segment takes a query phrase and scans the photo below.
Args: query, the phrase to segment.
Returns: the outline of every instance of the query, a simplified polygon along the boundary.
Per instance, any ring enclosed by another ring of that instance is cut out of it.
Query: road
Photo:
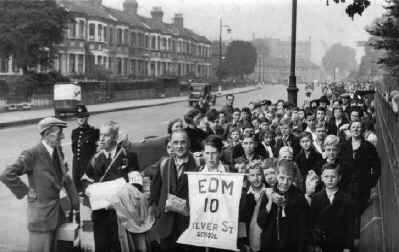
[[[130,140],[137,141],[141,139],[145,136],[165,135],[168,121],[174,118],[182,118],[182,115],[190,109],[186,103],[178,103],[168,105],[116,112],[100,114],[90,117],[90,124],[98,127],[107,120],[113,120],[119,123],[122,131],[129,135]],[[25,251],[27,242],[26,215],[26,204],[25,200],[17,200],[4,185],[0,183],[0,252],[17,251]],[[39,140],[38,133],[35,125],[29,125],[20,127],[1,129],[0,134],[2,141],[0,148],[0,173],[4,170],[5,166],[13,162],[21,151],[35,145]],[[266,86],[259,90],[248,93],[236,95],[236,100],[235,105],[238,107],[246,106],[251,101],[255,101],[263,99],[269,99],[273,101],[286,98],[286,86],[280,85],[274,85],[272,86]],[[65,131],[64,150],[68,161],[72,159],[70,143],[71,130],[77,126],[74,122],[70,122],[68,127]],[[302,104],[304,96],[303,89],[301,85],[298,97],[298,104]],[[224,102],[224,98],[219,98],[215,108],[220,108]],[[320,92],[316,92],[312,95],[316,97],[320,97]]]

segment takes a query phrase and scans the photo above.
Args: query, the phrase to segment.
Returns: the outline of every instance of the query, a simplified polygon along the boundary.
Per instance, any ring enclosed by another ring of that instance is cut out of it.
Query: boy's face
[[[284,136],[288,136],[290,133],[290,127],[286,124],[284,124],[280,126],[281,134]]]
[[[239,141],[240,137],[240,133],[238,131],[235,131],[231,132],[231,139],[234,141]]]
[[[323,141],[325,139],[326,135],[326,131],[325,127],[319,127],[321,128],[317,128],[316,131],[316,135],[319,141]]]
[[[239,172],[238,173],[242,174],[246,174],[247,173],[246,168],[246,164],[244,163],[237,163],[234,165],[235,169]]]
[[[260,188],[262,185],[262,177],[263,175],[260,169],[254,168],[256,169],[250,169],[249,172],[248,176],[248,180],[251,184],[252,187],[256,188]]]
[[[256,144],[254,140],[252,139],[254,138],[244,138],[243,143],[242,141],[242,146],[244,150],[247,155],[249,154],[253,154],[255,150]]]
[[[262,122],[260,125],[260,129],[262,130],[266,130],[270,127],[269,126],[268,122]]]
[[[272,140],[271,136],[269,134],[265,134],[263,139],[265,143],[270,144]]]
[[[232,114],[232,118],[234,121],[238,121],[240,119],[241,113],[238,111],[236,111]]]
[[[246,137],[250,137],[254,135],[255,133],[253,128],[245,128],[243,131],[243,136]]]
[[[336,146],[328,145],[326,146],[325,147],[325,154],[327,159],[331,161],[333,161],[337,159],[338,153],[338,148]]]
[[[322,181],[327,189],[333,189],[337,188],[339,181],[340,183],[341,177],[337,172],[337,170],[333,169],[325,169],[322,173],[321,177]]]
[[[316,116],[317,121],[324,121],[325,119],[325,115],[324,111],[320,110],[318,110]]]
[[[301,111],[298,111],[298,116],[300,120],[303,120],[305,117],[305,112],[303,110],[299,110]]]
[[[256,118],[255,120],[252,120],[252,124],[254,128],[255,129],[259,129],[259,122]]]
[[[279,167],[277,175],[277,185],[280,192],[284,193],[288,191],[292,184],[294,179],[293,175],[286,171],[288,170],[283,167]]]
[[[268,168],[263,170],[263,174],[266,182],[269,186],[274,186],[276,183],[276,173],[274,168],[272,167],[273,168]]]
[[[302,139],[301,137],[300,143],[301,147],[305,150],[307,151],[308,150],[311,148],[312,143],[309,137],[303,137]]]

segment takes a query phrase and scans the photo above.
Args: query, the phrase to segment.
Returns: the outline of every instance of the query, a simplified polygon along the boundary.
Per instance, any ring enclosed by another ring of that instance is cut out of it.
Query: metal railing
[[[377,92],[375,96],[375,101],[377,125],[378,144],[377,148],[381,159],[381,177],[380,181],[381,197],[380,204],[382,219],[382,234],[384,246],[386,252],[394,252],[399,251],[399,119],[398,115],[393,112],[390,104],[386,101],[382,95]]]

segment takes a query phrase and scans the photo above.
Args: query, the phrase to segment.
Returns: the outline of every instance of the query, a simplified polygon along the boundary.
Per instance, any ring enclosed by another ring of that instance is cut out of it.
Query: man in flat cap
[[[89,162],[91,158],[96,152],[97,148],[97,143],[99,139],[100,130],[88,124],[89,113],[85,105],[78,105],[76,115],[77,119],[78,127],[72,131],[72,142],[73,164],[72,175],[73,173],[73,180],[78,192],[82,192],[82,186],[81,179]]]
[[[22,152],[16,161],[12,164],[6,167],[5,171],[0,175],[0,179],[11,191],[18,199],[22,199],[26,194],[28,203],[27,208],[29,238],[28,247],[28,252],[51,252],[56,251],[56,233],[57,229],[61,223],[63,213],[60,204],[60,191],[64,189],[68,197],[74,210],[79,210],[79,199],[71,178],[68,174],[67,168],[61,148],[61,142],[64,137],[63,128],[67,127],[66,122],[52,117],[48,117],[41,120],[38,124],[38,129],[41,136],[40,142],[35,146]],[[28,178],[28,184],[24,183],[19,177],[26,174]]]

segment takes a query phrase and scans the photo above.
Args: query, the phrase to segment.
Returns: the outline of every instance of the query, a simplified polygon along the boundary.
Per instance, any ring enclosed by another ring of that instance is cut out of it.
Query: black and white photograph
[[[0,252],[380,252],[399,252],[399,0],[0,0]]]

